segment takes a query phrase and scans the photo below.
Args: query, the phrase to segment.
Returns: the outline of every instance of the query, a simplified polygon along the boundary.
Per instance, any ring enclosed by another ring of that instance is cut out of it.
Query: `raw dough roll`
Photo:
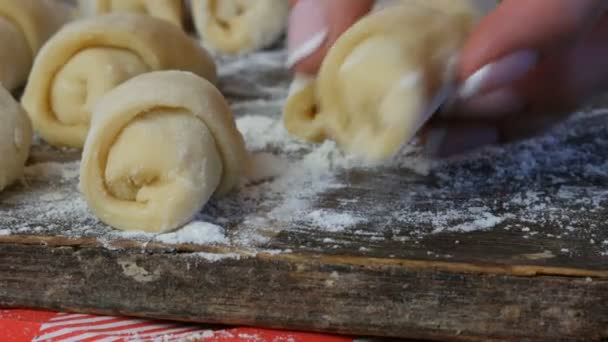
[[[191,73],[175,71],[165,71],[145,74],[132,79],[111,91],[100,100],[95,109],[90,133],[85,145],[81,167],[80,187],[92,211],[104,222],[114,227],[125,230],[141,230],[149,232],[164,232],[172,230],[188,222],[205,204],[214,193],[221,195],[233,189],[248,169],[248,158],[242,137],[238,131],[231,112],[222,95],[211,83]]]
[[[145,14],[162,19],[174,24],[179,27],[182,27],[182,13],[183,9],[181,0],[78,0],[78,7],[82,16],[88,17],[115,12],[132,12],[141,14]]]
[[[89,126],[91,108],[104,93],[136,75],[157,70],[179,70],[190,71],[211,81],[216,82],[216,71],[215,64],[204,49],[193,39],[177,27],[162,20],[144,15],[125,13],[114,13],[75,22],[65,27],[46,44],[35,61],[31,75],[23,97],[24,107],[31,117],[36,131],[51,144],[79,148],[83,146]]]
[[[220,52],[234,54],[245,53],[261,49],[275,42],[285,32],[289,10],[288,0],[191,0],[191,9],[196,28],[204,44],[209,48]]]
[[[14,100],[9,92],[0,85],[0,191],[21,177],[23,172],[24,165],[29,155],[32,138],[32,129],[30,121],[25,112],[18,103]]]
[[[320,142],[326,139],[333,139],[343,148],[372,162],[379,162],[395,154],[403,144],[408,142],[436,110],[451,91],[455,64],[459,50],[482,14],[469,0],[440,0],[428,1],[416,0],[388,7],[367,16],[342,35],[327,55],[316,80],[301,78],[295,80],[284,109],[284,125],[291,134],[312,142]]]
[[[26,82],[34,57],[46,40],[60,28],[69,18],[70,12],[67,6],[58,1],[52,0],[0,0],[0,82],[6,89],[13,90]]]

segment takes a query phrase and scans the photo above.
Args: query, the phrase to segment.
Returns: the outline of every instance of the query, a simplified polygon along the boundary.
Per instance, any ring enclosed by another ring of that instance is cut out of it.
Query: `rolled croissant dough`
[[[149,15],[155,17],[165,20],[179,27],[182,27],[182,15],[183,7],[181,1],[177,0],[78,0],[78,3],[81,16],[88,17],[115,12],[130,12]]]
[[[288,0],[191,0],[191,10],[197,30],[205,45],[209,48],[220,52],[236,54],[249,52],[261,49],[275,42],[285,32],[289,10]]]
[[[92,108],[101,96],[111,89],[133,77],[146,72],[160,70],[179,70],[190,71],[215,83],[217,79],[215,64],[205,49],[180,29],[160,19],[144,15],[128,13],[114,13],[78,21],[65,26],[44,47],[35,61],[22,101],[25,108],[32,119],[35,129],[45,140],[54,145],[82,148],[88,132]]]
[[[451,92],[454,70],[459,50],[483,13],[469,0],[436,0],[432,1],[410,0],[386,7],[364,18],[342,35],[329,52],[316,79],[296,79],[284,109],[284,124],[289,132],[301,138],[314,142],[332,139],[347,151],[360,156],[371,162],[378,162],[388,158],[398,151],[403,144],[409,141]]]
[[[33,59],[47,39],[59,29],[70,17],[69,8],[58,0],[0,0],[0,82],[5,88],[12,90],[24,84],[32,66]]]
[[[32,138],[32,129],[30,121],[26,114],[19,104],[14,100],[9,92],[0,85],[0,191],[17,180],[22,176],[24,165],[29,155]]]
[[[230,110],[223,97],[211,83],[191,73],[175,71],[151,72],[135,77],[111,91],[100,100],[95,109],[90,134],[84,149],[81,167],[80,187],[92,211],[104,222],[116,228],[127,230],[141,230],[151,232],[164,232],[172,230],[188,222],[205,204],[213,194],[222,195],[233,189],[248,170],[248,158],[242,137],[238,131]]]

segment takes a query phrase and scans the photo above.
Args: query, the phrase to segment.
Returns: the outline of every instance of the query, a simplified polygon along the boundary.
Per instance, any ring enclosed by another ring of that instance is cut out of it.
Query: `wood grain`
[[[411,268],[406,264],[376,262],[369,265],[338,260],[329,261],[314,255],[292,255],[287,258],[264,256],[209,262],[188,253],[153,251],[110,251],[84,245],[67,247],[8,244],[0,244],[0,296],[4,305],[40,307],[52,309],[148,317],[196,322],[250,325],[354,334],[417,338],[449,338],[541,339],[552,340],[570,338],[597,339],[608,336],[607,280],[544,276],[517,276],[479,273],[471,274],[444,271],[421,267]]]

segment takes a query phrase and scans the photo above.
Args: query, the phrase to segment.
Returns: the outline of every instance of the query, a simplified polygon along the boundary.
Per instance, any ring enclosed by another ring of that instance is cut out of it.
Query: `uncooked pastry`
[[[191,0],[191,10],[197,30],[204,44],[209,48],[220,52],[234,54],[245,53],[261,49],[275,42],[285,32],[289,10],[288,0]]]
[[[32,138],[32,129],[30,121],[25,112],[6,89],[0,86],[0,191],[17,180],[22,176],[24,165],[29,155]]]
[[[183,6],[181,0],[78,0],[78,5],[81,16],[88,17],[115,12],[130,12],[149,15],[155,17],[165,20],[179,27],[182,27]]]
[[[242,136],[238,131],[232,114],[221,93],[209,82],[191,73],[176,71],[165,71],[144,74],[128,81],[111,91],[100,100],[94,111],[91,130],[84,149],[81,169],[80,188],[93,212],[104,222],[116,228],[127,230],[141,230],[149,232],[167,232],[187,223],[205,204],[213,194],[222,195],[233,189],[248,172],[248,157]]]
[[[197,42],[177,27],[162,20],[145,15],[126,13],[114,13],[75,22],[66,26],[46,44],[35,61],[31,75],[23,97],[24,107],[33,120],[34,128],[45,140],[54,145],[82,148],[89,128],[91,108],[103,94],[132,77],[146,72],[160,70],[179,70],[190,71],[213,82],[216,82],[216,67],[209,55]]]
[[[367,16],[342,35],[327,55],[316,79],[299,78],[295,80],[284,110],[284,125],[291,134],[312,142],[320,142],[326,139],[333,139],[348,152],[358,155],[371,162],[379,162],[393,156],[404,143],[408,142],[429,118],[451,91],[455,64],[459,50],[482,15],[481,11],[468,0],[411,0],[385,8]]]
[[[26,81],[31,68],[34,57],[46,40],[60,28],[70,17],[70,12],[67,6],[56,0],[0,0],[0,83],[10,91],[23,85]]]

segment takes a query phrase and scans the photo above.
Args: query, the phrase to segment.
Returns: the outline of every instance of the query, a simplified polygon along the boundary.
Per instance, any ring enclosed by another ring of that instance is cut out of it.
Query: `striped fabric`
[[[109,316],[105,317],[101,317],[78,314],[59,314],[48,322],[41,325],[38,336],[33,340],[36,342],[43,342],[60,341],[64,342],[95,341],[103,342],[124,341],[155,341],[155,339],[162,338],[162,341],[177,341],[189,335],[192,336],[199,333],[204,335],[206,331],[193,327],[189,327],[177,324],[160,323],[137,319],[127,319]]]
[[[338,337],[304,333],[296,333],[250,328],[238,328],[223,330],[215,330],[205,329],[201,326],[159,321],[108,316],[101,316],[80,314],[57,313],[23,310],[0,310],[0,341],[13,342],[24,342],[28,341],[43,342],[151,342],[261,342],[353,342],[352,338]]]

